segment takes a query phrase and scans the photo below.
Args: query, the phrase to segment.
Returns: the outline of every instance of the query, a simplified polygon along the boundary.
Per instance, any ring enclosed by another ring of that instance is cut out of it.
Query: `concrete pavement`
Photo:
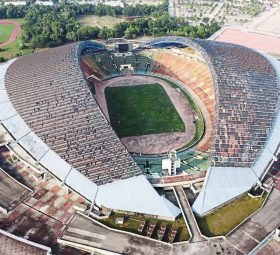
[[[184,191],[182,186],[177,186],[174,188],[179,200],[178,202],[180,203],[184,214],[192,234],[191,242],[199,242],[207,240],[201,235],[201,234],[190,206]]]

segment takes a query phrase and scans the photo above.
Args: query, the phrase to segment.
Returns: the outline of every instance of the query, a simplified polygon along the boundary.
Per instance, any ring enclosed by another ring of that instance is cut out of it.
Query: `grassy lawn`
[[[78,22],[82,25],[96,26],[100,28],[106,27],[111,28],[115,25],[117,24],[125,21],[125,19],[120,17],[104,16],[101,17],[92,15],[84,15],[86,16],[82,16],[78,17]]]
[[[109,113],[112,126],[120,138],[121,137],[125,137],[168,132],[185,131],[185,127],[183,122],[162,86],[158,84],[148,84],[144,85],[117,87],[107,87],[105,90],[105,94]]]
[[[214,211],[213,213],[202,218],[197,217],[197,221],[202,233],[209,237],[221,235],[225,235],[245,219],[259,208],[260,208],[264,201],[266,196],[266,193],[263,197],[257,198],[252,198],[247,194],[239,198],[224,206]]]
[[[9,38],[12,32],[15,27],[15,25],[13,24],[0,24],[0,42],[6,42]]]
[[[31,49],[26,49],[20,50],[20,43],[19,39],[16,39],[13,43],[7,46],[3,47],[0,48],[4,50],[2,51],[0,51],[0,56],[2,56],[6,59],[10,59],[16,57],[17,54],[21,54],[24,55],[32,53],[34,51]]]
[[[142,234],[138,232],[138,228],[141,221],[146,221],[146,226],[148,222],[149,223],[155,223],[156,225],[154,232],[153,230],[152,238],[157,238],[157,230],[159,229],[160,225],[165,225],[166,227],[166,233],[168,234],[171,228],[176,228],[178,231],[174,241],[176,242],[187,241],[190,237],[189,233],[182,216],[177,219],[177,220],[173,222],[171,221],[167,221],[153,218],[149,218],[140,216],[132,216],[115,213],[113,213],[108,219],[100,220],[100,222],[112,228],[118,229],[138,234]],[[125,221],[123,225],[115,223],[116,216],[117,217],[125,217]],[[167,241],[167,235],[163,236],[163,241]],[[145,227],[143,231],[145,234]]]

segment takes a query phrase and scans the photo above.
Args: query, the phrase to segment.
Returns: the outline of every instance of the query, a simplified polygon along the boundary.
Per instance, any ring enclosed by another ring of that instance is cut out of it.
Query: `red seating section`
[[[211,73],[209,68],[207,64],[199,60],[195,57],[191,57],[185,54],[174,53],[169,50],[160,50],[152,70],[152,73],[158,75],[164,75],[168,76],[173,79],[177,80],[181,82],[185,85],[187,89],[193,92],[199,98],[200,102],[200,106],[202,109],[203,113],[207,115],[205,119],[206,123],[206,132],[204,137],[203,142],[199,143],[198,150],[205,151],[210,148],[213,134],[213,130],[215,110],[215,92]]]

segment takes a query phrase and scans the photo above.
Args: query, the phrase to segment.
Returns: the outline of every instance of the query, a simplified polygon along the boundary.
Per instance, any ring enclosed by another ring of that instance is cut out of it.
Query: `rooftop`
[[[141,172],[119,139],[106,120],[91,93],[81,73],[77,56],[77,43],[40,52],[20,58],[11,65],[7,72],[5,79],[5,83],[9,98],[16,110],[26,123],[43,141],[46,145],[54,151],[74,168],[99,185],[116,180],[128,178],[132,176],[141,174]],[[44,149],[41,145],[39,159],[44,162],[47,155],[48,148]],[[29,134],[19,139],[22,143],[31,143],[32,136]]]

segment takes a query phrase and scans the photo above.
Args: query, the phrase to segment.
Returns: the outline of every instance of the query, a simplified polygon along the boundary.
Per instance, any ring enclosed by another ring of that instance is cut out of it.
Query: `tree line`
[[[67,4],[69,3],[61,4],[56,4],[52,6],[43,6],[35,5],[37,9],[39,7],[41,11],[48,12],[54,11],[57,12],[70,12],[73,16],[86,15],[92,15],[103,16],[107,15],[112,16],[146,16],[151,15],[156,12],[167,11],[168,7],[168,2],[157,6],[142,4],[144,5],[136,4],[135,6],[127,5],[123,7],[114,7],[100,3],[96,5],[88,4]],[[24,18],[28,12],[34,8],[34,4],[33,5],[31,0],[27,5],[20,6],[22,5],[15,6],[13,5],[6,5],[0,4],[0,19],[7,19]]]
[[[218,23],[206,20],[198,26],[191,26],[188,21],[181,18],[169,18],[167,10],[167,5],[154,6],[142,5],[119,7],[116,8],[102,4],[94,5],[61,4],[52,6],[33,5],[23,6],[0,6],[0,17],[5,18],[16,18],[25,17],[24,22],[22,26],[21,47],[39,48],[57,46],[66,43],[81,40],[117,38],[123,37],[127,39],[133,39],[140,36],[164,36],[168,35],[187,36],[197,38],[207,38],[220,28]],[[106,15],[115,16],[123,15],[130,16],[141,16],[135,19],[117,24],[112,28],[105,27],[101,28],[94,26],[81,26],[77,20],[77,16],[82,15],[90,15],[88,14],[102,16]]]

